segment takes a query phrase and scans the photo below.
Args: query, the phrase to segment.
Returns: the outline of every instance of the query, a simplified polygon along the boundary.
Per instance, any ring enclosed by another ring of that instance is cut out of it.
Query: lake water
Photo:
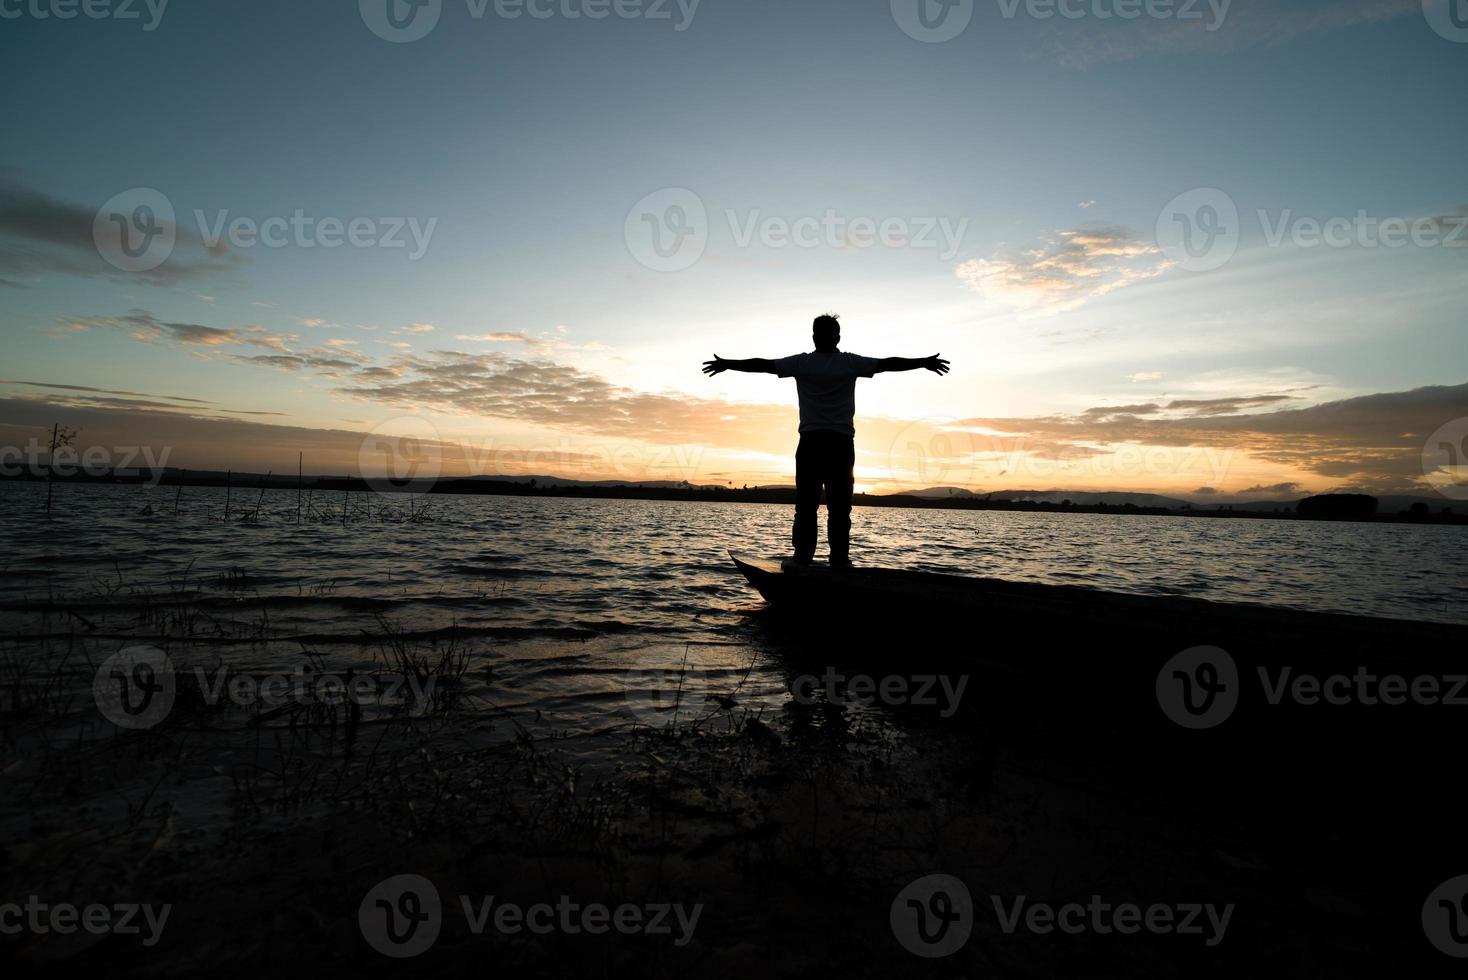
[[[620,680],[635,665],[690,663],[714,691],[738,682],[744,698],[775,705],[782,696],[782,678],[766,666],[769,636],[744,614],[763,603],[729,564],[726,549],[777,555],[787,548],[789,506],[445,495],[415,498],[433,519],[413,522],[380,519],[410,506],[405,496],[354,494],[342,523],[343,494],[312,495],[316,519],[297,524],[295,491],[233,491],[234,521],[223,523],[224,490],[185,487],[175,518],[173,488],[57,486],[54,520],[41,517],[44,485],[0,484],[0,626],[9,641],[64,630],[109,640],[162,635],[186,621],[180,612],[163,628],[161,610],[188,608],[187,634],[220,639],[208,652],[260,666],[287,662],[304,648],[336,650],[349,662],[381,620],[413,637],[456,626],[496,665],[497,690],[509,705],[545,711],[567,726],[589,728],[625,711]],[[1159,595],[1177,595],[1412,619],[1468,622],[1468,580],[1462,570],[1468,529],[1457,527],[1106,515],[858,508],[854,514],[853,552],[857,562]],[[72,612],[37,617],[35,600],[61,597]],[[260,501],[257,523],[237,520]]]

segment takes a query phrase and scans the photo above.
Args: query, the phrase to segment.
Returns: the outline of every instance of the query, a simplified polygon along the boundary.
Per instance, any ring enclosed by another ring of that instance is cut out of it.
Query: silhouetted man
[[[816,517],[824,486],[828,518],[828,542],[832,567],[849,567],[849,540],[854,464],[854,395],[856,379],[885,372],[927,369],[941,376],[949,371],[949,362],[936,355],[925,358],[872,358],[839,351],[840,326],[836,315],[817,316],[812,326],[815,351],[772,360],[758,358],[739,360],[716,358],[705,363],[702,370],[711,377],[727,370],[795,377],[799,400],[800,438],[796,456],[797,503],[792,533],[795,564],[808,565],[813,560],[817,537]]]

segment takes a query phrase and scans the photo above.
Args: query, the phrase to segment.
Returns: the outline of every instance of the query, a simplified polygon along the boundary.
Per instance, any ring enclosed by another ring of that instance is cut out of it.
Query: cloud
[[[61,329],[67,332],[79,332],[102,328],[120,329],[134,339],[143,342],[212,348],[239,345],[257,346],[284,353],[289,353],[289,343],[297,339],[292,336],[275,334],[258,325],[242,327],[218,327],[186,322],[162,321],[148,311],[135,309],[123,316],[83,317],[66,322]]]
[[[404,332],[418,334],[431,332],[435,329],[433,325],[424,323],[412,323],[404,328]]]
[[[1292,481],[1266,485],[1256,485],[1237,491],[1236,495],[1241,497],[1253,496],[1293,495],[1301,492],[1301,485]]]
[[[378,366],[359,368],[353,375],[354,380],[363,381],[378,381],[395,380],[401,377],[401,373],[397,368]]]
[[[1134,383],[1141,382],[1148,382],[1160,380],[1163,376],[1163,372],[1153,371],[1146,372],[1135,372],[1127,378]]]
[[[281,415],[273,412],[252,412],[215,407],[216,403],[203,399],[100,388],[91,386],[0,380],[0,384],[43,389],[44,393],[24,393],[12,395],[0,395],[0,399],[28,405],[44,405],[76,409],[103,409],[183,414],[206,417],[215,412],[258,415]]]
[[[455,351],[433,351],[426,355],[400,355],[390,365],[401,374],[397,381],[368,385],[360,374],[338,390],[353,397],[401,409],[422,408],[451,413],[496,418],[587,433],[664,444],[692,443],[713,446],[778,446],[787,441],[794,414],[791,406],[735,403],[674,393],[642,392],[616,385],[599,376],[568,365],[516,358],[504,353],[474,354]]]
[[[1156,414],[1162,411],[1162,407],[1154,403],[1114,406],[1099,406],[1086,409],[1081,413],[1082,417],[1098,419],[1125,416],[1148,415]]]
[[[1092,228],[1060,231],[1040,246],[1005,256],[997,253],[992,259],[972,259],[958,266],[955,274],[973,290],[1005,304],[1047,315],[1074,309],[1093,299],[1162,274],[1174,265],[1156,244],[1139,239],[1118,228]]]
[[[475,335],[456,335],[455,339],[467,341],[497,343],[520,343],[528,345],[537,345],[538,341],[523,333],[513,332],[492,332]]]
[[[123,390],[106,389],[87,386],[0,379],[0,384],[4,384],[40,388],[70,392],[99,394],[143,398],[161,398],[176,402],[204,405],[214,404],[208,400],[168,395],[151,395]]]
[[[1421,16],[1421,0],[1292,0],[1286,4],[1274,0],[1233,0],[1221,24],[1211,11],[1201,18],[1146,18],[1108,23],[1089,17],[1084,24],[1056,24],[1041,47],[1044,55],[1065,67],[1080,70],[1157,55],[1231,53],[1258,47],[1274,47],[1317,34],[1376,24],[1406,16]],[[1199,4],[1200,13],[1207,5]]]
[[[1294,396],[1278,394],[1206,399],[1174,400],[1168,403],[1167,410],[1182,411],[1195,415],[1211,415],[1228,414],[1250,408],[1255,408],[1273,405],[1283,401],[1292,400]]]
[[[24,447],[48,434],[54,422],[80,430],[79,451],[98,445],[116,452],[118,447],[142,447],[141,460],[155,460],[161,465],[193,469],[293,472],[300,452],[306,474],[358,474],[363,464],[364,435],[363,431],[295,426],[224,416],[193,415],[130,404],[76,405],[56,400],[0,399],[0,444]],[[576,448],[532,449],[511,445],[462,444],[451,439],[420,439],[420,448],[440,463],[440,476],[541,474],[590,479],[626,477],[609,451],[585,451]],[[353,425],[367,426],[367,419],[343,419]],[[219,411],[251,416],[276,414],[270,413]]]
[[[284,370],[293,371],[310,366],[306,358],[289,354],[281,355],[256,355],[250,356],[238,355],[234,358],[241,363],[245,363],[278,368]]]
[[[1176,401],[1157,411],[1124,412],[1105,407],[1068,415],[1027,418],[971,418],[956,425],[1003,451],[1015,451],[1053,459],[1065,459],[1122,446],[1201,447],[1233,452],[1374,492],[1424,492],[1429,488],[1422,471],[1423,443],[1437,428],[1454,419],[1468,417],[1468,384],[1359,396],[1306,407],[1240,412],[1242,408],[1277,405],[1283,396],[1273,394],[1199,401]]]
[[[10,282],[48,275],[102,278],[164,286],[175,285],[181,281],[226,271],[244,259],[221,245],[208,249],[197,233],[183,225],[174,225],[175,243],[173,254],[157,268],[144,272],[124,272],[107,263],[97,250],[92,231],[98,205],[88,206],[65,201],[20,183],[15,178],[0,171],[0,273]]]

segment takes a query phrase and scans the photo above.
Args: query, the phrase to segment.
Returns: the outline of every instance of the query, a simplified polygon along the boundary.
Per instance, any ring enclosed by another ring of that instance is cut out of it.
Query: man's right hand
[[[705,361],[703,365],[702,370],[705,374],[712,377],[729,369],[727,361],[716,354],[713,360]]]
[[[950,369],[948,360],[942,359],[940,355],[936,354],[923,360],[922,367],[935,373],[941,376],[947,373]]]

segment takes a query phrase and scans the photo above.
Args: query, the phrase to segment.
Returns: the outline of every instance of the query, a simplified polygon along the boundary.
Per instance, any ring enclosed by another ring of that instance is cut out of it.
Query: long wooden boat
[[[729,553],[736,567],[774,609],[820,626],[847,625],[860,632],[897,624],[911,626],[918,615],[959,616],[945,622],[975,631],[975,636],[1092,637],[1110,647],[1127,643],[1168,646],[1193,643],[1229,646],[1256,651],[1319,652],[1337,656],[1355,651],[1440,662],[1445,657],[1461,661],[1468,649],[1468,625],[1309,611],[1277,606],[1220,602],[1193,597],[1132,594],[1085,588],[883,568],[782,567],[781,561]]]

